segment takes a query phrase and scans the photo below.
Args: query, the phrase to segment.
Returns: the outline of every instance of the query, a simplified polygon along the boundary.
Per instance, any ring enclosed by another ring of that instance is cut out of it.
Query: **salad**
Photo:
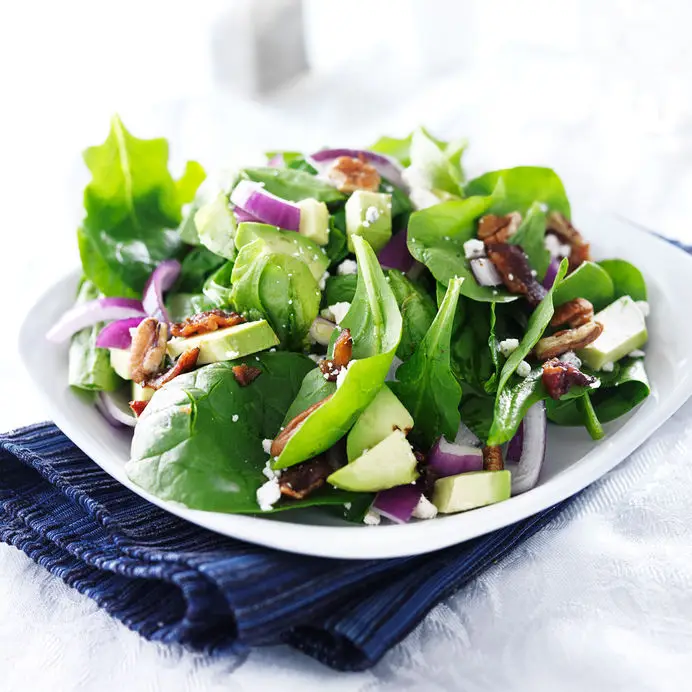
[[[137,485],[161,498],[201,510],[257,514],[319,506],[355,522],[408,521],[474,509],[531,489],[537,482],[546,452],[547,425],[582,426],[594,440],[604,436],[603,424],[626,414],[650,394],[642,348],[647,340],[647,289],[640,270],[620,258],[593,258],[587,237],[573,226],[569,201],[559,176],[549,168],[527,166],[489,172],[467,181],[462,165],[464,143],[439,141],[422,127],[403,139],[384,137],[367,149],[326,149],[310,154],[293,151],[270,152],[264,165],[239,169],[225,185],[214,187],[199,164],[190,161],[179,179],[169,173],[167,141],[137,139],[114,117],[107,141],[84,152],[92,176],[84,192],[85,217],[77,232],[83,275],[75,304],[47,334],[52,341],[69,341],[69,385],[88,396],[111,424],[135,428],[126,472]]]

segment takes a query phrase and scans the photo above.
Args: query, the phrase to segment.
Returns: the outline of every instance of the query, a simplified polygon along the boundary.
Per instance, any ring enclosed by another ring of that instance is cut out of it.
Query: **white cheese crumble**
[[[581,359],[578,357],[574,351],[568,351],[561,355],[560,358],[561,361],[574,367],[578,369],[581,367],[582,363]]]
[[[463,246],[466,259],[475,259],[485,257],[485,244],[480,240],[473,238],[464,243]]]
[[[355,274],[357,274],[358,268],[357,262],[351,259],[347,259],[337,266],[337,274],[341,276]]]
[[[373,206],[369,206],[365,212],[365,221],[369,224],[373,224],[379,219],[380,215],[380,211],[377,207]]]
[[[600,369],[601,371],[609,373],[609,372],[613,372],[614,368],[614,363],[612,362],[605,362]]]
[[[628,354],[629,357],[634,358],[641,358],[645,357],[645,353],[643,350],[639,349],[635,349]]]
[[[341,368],[337,376],[336,381],[336,388],[339,389],[343,384],[346,378],[348,369],[357,360],[351,360],[347,365]]]
[[[280,472],[273,470],[271,466],[272,460],[268,459],[262,471],[263,475],[268,479],[271,480],[280,476]]]
[[[334,321],[339,325],[342,321],[351,307],[351,303],[347,302],[338,302],[334,304],[327,307]]]
[[[635,303],[645,318],[649,317],[650,313],[650,307],[648,301],[635,301]]]
[[[525,378],[529,376],[531,372],[531,366],[527,361],[523,360],[518,364],[516,371],[520,377]]]
[[[239,415],[237,414],[233,414],[231,419],[234,423],[238,421],[239,419]]]
[[[324,291],[326,287],[326,283],[330,276],[329,272],[325,271],[322,276],[318,284],[321,291]]]
[[[375,526],[380,524],[381,518],[379,514],[371,510],[369,510],[363,519],[363,523],[370,526]]]
[[[499,343],[499,349],[503,356],[508,357],[519,347],[519,339],[510,338],[503,340]]]
[[[347,502],[343,505],[346,510],[350,510],[352,506],[352,504],[351,502]]]
[[[557,235],[550,233],[545,235],[544,243],[545,247],[553,258],[564,257],[569,257],[571,253],[571,246],[568,244],[562,244]]]
[[[257,503],[262,511],[270,511],[275,503],[280,499],[281,493],[278,478],[275,476],[258,488],[256,495]]]
[[[430,502],[423,494],[421,496],[416,506],[413,511],[412,516],[418,519],[431,519],[435,517],[438,511],[435,505]]]
[[[264,439],[262,442],[262,446],[263,450],[266,454],[270,454],[273,441],[272,439]]]

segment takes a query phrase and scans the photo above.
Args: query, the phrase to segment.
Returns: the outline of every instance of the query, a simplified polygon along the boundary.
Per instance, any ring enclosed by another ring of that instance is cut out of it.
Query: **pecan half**
[[[338,190],[342,192],[352,192],[358,190],[378,191],[381,182],[381,178],[376,168],[367,162],[364,157],[355,158],[347,156],[341,156],[336,159],[326,173],[328,179],[333,182]]]
[[[477,234],[479,239],[484,241],[486,245],[500,243],[506,243],[509,238],[517,231],[521,223],[522,218],[520,212],[512,212],[504,216],[499,216],[492,214],[484,215],[479,221]]]
[[[563,243],[568,244],[571,249],[569,257],[569,270],[573,271],[585,261],[591,261],[590,249],[590,245],[565,216],[557,212],[553,211],[547,216],[547,222],[546,233],[551,232],[557,235]]]
[[[350,331],[349,329],[343,329],[334,343],[333,354],[333,361],[338,366],[344,367],[350,362],[352,355],[353,342]]]
[[[574,329],[592,320],[594,316],[594,310],[593,306],[588,300],[581,298],[576,298],[556,308],[552,319],[550,325],[555,327],[567,324]]]
[[[169,382],[179,375],[189,372],[195,368],[201,350],[197,347],[186,351],[181,355],[170,369],[157,377],[146,380],[146,386],[156,390],[160,389],[163,385]]]
[[[562,330],[557,332],[551,336],[540,339],[537,343],[534,349],[535,356],[540,360],[546,360],[560,355],[566,352],[583,348],[597,339],[603,331],[603,326],[600,322],[591,321],[574,329]]]
[[[136,417],[140,416],[148,404],[148,401],[143,401],[140,400],[136,401],[130,401],[129,404],[130,409],[132,410]]]
[[[573,385],[582,386],[591,386],[597,379],[585,374],[571,364],[553,358],[543,364],[542,381],[547,392],[553,399],[557,400],[567,393]]]
[[[177,337],[187,337],[198,334],[208,333],[223,328],[234,326],[246,322],[245,318],[234,312],[228,313],[219,309],[199,313],[187,318],[182,322],[170,324],[171,335]]]
[[[245,364],[242,364],[232,367],[232,372],[234,377],[240,386],[243,387],[247,386],[262,374],[262,370],[256,367]]]
[[[489,471],[499,471],[504,469],[504,465],[501,447],[497,446],[484,446],[482,451],[483,455],[483,469]]]
[[[165,355],[168,336],[167,323],[159,323],[155,318],[146,318],[138,326],[133,334],[130,357],[130,363],[133,381],[140,384],[154,375],[159,371]]]
[[[330,400],[333,395],[330,395],[312,405],[292,419],[277,436],[272,442],[270,450],[270,454],[275,457],[279,456],[292,436],[309,416],[313,412]]]
[[[325,457],[321,455],[314,458],[290,467],[282,472],[279,481],[280,490],[281,494],[296,499],[303,499],[311,493],[324,485],[326,479],[334,470]]]
[[[546,290],[537,280],[530,267],[527,256],[519,246],[500,243],[486,246],[488,256],[500,274],[505,285],[511,293],[525,295],[529,303],[535,306],[546,296]]]

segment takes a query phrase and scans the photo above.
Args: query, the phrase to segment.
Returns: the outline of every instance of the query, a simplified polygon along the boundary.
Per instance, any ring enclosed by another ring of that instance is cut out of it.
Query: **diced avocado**
[[[132,382],[132,401],[149,401],[152,397],[155,391],[152,387],[144,387],[136,382]]]
[[[632,351],[641,348],[646,342],[648,337],[645,319],[643,313],[630,296],[622,296],[594,316],[594,320],[603,325],[603,332],[596,340],[584,348],[577,351],[577,355],[588,365],[595,370],[600,370],[604,364],[618,361]]]
[[[417,462],[411,447],[402,431],[396,430],[374,447],[363,454],[355,460],[330,475],[327,480],[333,486],[346,490],[357,492],[374,492],[414,482],[419,475],[416,468]]]
[[[511,474],[509,470],[487,471],[468,472],[439,479],[434,484],[433,503],[440,513],[454,513],[469,510],[509,499],[511,492]]]
[[[360,415],[347,437],[347,456],[350,461],[358,457],[366,450],[374,447],[396,430],[401,430],[406,434],[414,426],[414,420],[403,405],[387,386],[383,385],[376,396],[370,404]]]
[[[194,222],[198,232],[200,242],[211,251],[220,256],[230,260],[234,259],[236,252],[236,247],[234,239],[236,228],[236,219],[230,208],[227,196],[223,193],[219,193],[214,199],[200,207],[194,216]]]
[[[348,250],[354,252],[351,235],[361,235],[372,247],[377,254],[387,243],[392,236],[392,221],[391,210],[392,202],[390,194],[371,192],[357,189],[345,203],[345,211],[346,229],[348,237]]]
[[[259,239],[264,240],[272,252],[287,255],[300,259],[307,265],[316,281],[319,282],[329,266],[330,260],[323,250],[312,240],[293,231],[282,231],[273,226],[259,223],[246,222],[239,224],[235,239],[238,250],[247,244]]]
[[[185,338],[173,338],[168,343],[167,351],[170,358],[175,358],[190,349],[200,347],[200,353],[197,361],[199,365],[239,358],[270,348],[279,344],[279,340],[266,320],[252,321],[208,333]]]
[[[111,366],[115,371],[117,375],[123,379],[128,380],[132,380],[130,360],[130,349],[124,349],[110,348],[110,360]]]
[[[325,203],[317,201],[313,198],[308,198],[296,203],[300,210],[300,218],[299,233],[321,246],[327,245],[329,241],[329,212]]]

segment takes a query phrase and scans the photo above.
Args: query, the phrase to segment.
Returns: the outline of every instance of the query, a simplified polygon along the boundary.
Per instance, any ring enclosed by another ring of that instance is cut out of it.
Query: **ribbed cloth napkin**
[[[565,502],[514,525],[460,545],[426,555],[397,559],[361,561],[325,559],[291,554],[230,539],[192,525],[153,506],[111,478],[74,445],[52,423],[41,423],[0,436],[0,540],[15,546],[71,586],[95,600],[107,612],[147,639],[178,644],[213,654],[272,644],[286,643],[338,670],[363,670],[373,665],[395,644],[411,631],[433,606],[541,528],[563,508]]]

